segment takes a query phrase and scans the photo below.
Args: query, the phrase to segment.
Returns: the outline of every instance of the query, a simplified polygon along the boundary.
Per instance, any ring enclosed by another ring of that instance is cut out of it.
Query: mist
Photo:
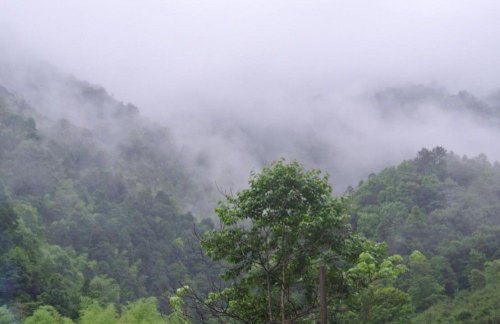
[[[500,84],[500,67],[496,62],[499,55],[500,5],[486,1],[436,2],[360,1],[255,1],[249,2],[143,1],[139,2],[95,1],[63,3],[59,1],[17,1],[0,5],[2,85],[26,97],[28,101],[50,110],[52,117],[76,120],[76,124],[85,125],[82,115],[70,113],[68,106],[83,107],[81,102],[76,103],[63,75],[72,74],[78,79],[101,85],[118,100],[138,106],[142,114],[169,129],[185,166],[206,186],[239,189],[244,185],[251,171],[280,158],[295,159],[329,173],[337,193],[341,193],[350,185],[354,186],[369,174],[412,157],[423,147],[442,146],[457,153],[472,156],[484,153],[492,160],[500,160],[496,144],[500,137],[500,128],[494,117],[498,101],[494,95]],[[45,76],[43,92],[29,89],[26,76],[48,65],[55,66],[58,72],[40,73]]]

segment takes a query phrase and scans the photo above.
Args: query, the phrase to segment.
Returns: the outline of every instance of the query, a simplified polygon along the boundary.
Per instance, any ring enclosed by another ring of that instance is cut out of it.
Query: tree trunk
[[[285,324],[286,322],[285,309],[285,264],[283,264],[282,269],[282,276],[281,295],[280,306],[281,312],[281,316],[282,324]]]
[[[326,277],[325,266],[320,266],[319,269],[319,273],[320,295],[320,324],[327,324],[327,300],[326,281]]]
[[[272,307],[272,299],[271,301],[272,296],[271,285],[269,275],[269,273],[266,274],[267,285],[267,289],[268,309],[269,322],[271,323],[273,322]]]

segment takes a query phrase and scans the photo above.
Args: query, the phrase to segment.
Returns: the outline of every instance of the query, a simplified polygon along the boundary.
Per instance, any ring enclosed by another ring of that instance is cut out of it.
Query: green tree
[[[402,256],[396,255],[382,259],[377,256],[383,254],[381,250],[386,248],[383,244],[372,244],[372,246],[367,248],[367,252],[362,252],[359,257],[358,263],[352,268],[347,271],[347,277],[350,285],[354,291],[351,295],[348,301],[348,310],[345,314],[339,313],[338,320],[343,323],[407,323],[412,315],[414,311],[411,301],[411,297],[406,293],[393,286],[395,281],[399,276],[407,271],[406,266],[402,265]]]
[[[166,322],[162,317],[157,308],[157,300],[153,297],[141,299],[129,304],[118,320],[118,324],[162,324]]]
[[[50,306],[41,306],[30,316],[23,322],[26,324],[70,324],[74,322],[68,318],[61,316],[54,307]]]
[[[423,311],[444,297],[444,287],[438,283],[437,279],[434,277],[431,266],[427,258],[420,251],[414,251],[410,256],[410,260],[409,264],[410,272],[408,293],[410,294],[417,311]]]
[[[113,278],[109,278],[105,275],[101,276],[96,276],[90,281],[88,291],[89,289],[88,295],[93,299],[99,302],[100,305],[105,305],[109,303],[117,304],[120,300],[120,287]]]
[[[82,308],[79,324],[116,324],[117,318],[116,310],[113,304],[110,304],[105,307],[100,306],[98,302],[95,301],[91,302]]]
[[[168,324],[189,324],[190,322],[185,314],[184,306],[184,302],[182,298],[184,296],[189,292],[189,286],[183,286],[185,287],[178,288],[175,295],[169,298],[169,303],[174,311],[166,318]]]
[[[8,308],[4,305],[5,306],[0,307],[0,324],[13,324],[18,323],[18,322],[14,316]]]
[[[382,324],[389,323],[409,323],[410,319],[414,312],[414,309],[411,302],[411,297],[406,293],[395,287],[385,287],[378,285],[374,285],[362,291],[359,295],[359,309],[354,308],[341,317],[341,323],[368,323],[372,324],[378,323]]]
[[[500,260],[493,260],[485,263],[483,272],[476,269],[472,271],[470,279],[477,281],[472,290],[464,290],[455,295],[454,299],[445,299],[433,305],[413,319],[414,323],[500,323],[500,310],[497,303],[500,299]]]
[[[209,294],[207,304],[215,314],[235,318],[244,322],[258,322],[293,321],[317,310],[318,292],[318,265],[322,263],[341,270],[349,264],[355,262],[359,253],[355,248],[355,240],[346,221],[347,204],[344,198],[332,198],[332,189],[328,182],[328,176],[323,176],[319,170],[306,171],[301,164],[294,162],[288,164],[283,161],[279,161],[257,174],[253,174],[249,182],[249,188],[234,195],[226,195],[226,201],[220,203],[216,210],[222,225],[220,229],[207,232],[202,239],[202,247],[213,260],[226,262],[228,267],[221,277],[230,283],[226,289]]]

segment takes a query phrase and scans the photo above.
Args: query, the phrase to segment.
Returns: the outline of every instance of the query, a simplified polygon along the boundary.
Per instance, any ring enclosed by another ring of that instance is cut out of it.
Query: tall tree
[[[221,228],[206,233],[202,241],[202,246],[210,257],[217,261],[225,261],[228,266],[222,277],[230,283],[226,289],[209,295],[208,304],[213,310],[223,315],[235,318],[245,322],[284,322],[296,320],[317,311],[318,303],[318,266],[322,264],[340,268],[357,259],[359,252],[354,252],[353,236],[347,223],[346,202],[343,198],[334,198],[327,177],[318,170],[306,171],[302,165],[296,162],[288,163],[279,161],[257,174],[253,174],[249,182],[249,188],[234,195],[227,195],[225,201],[220,203],[216,210],[221,222]]]

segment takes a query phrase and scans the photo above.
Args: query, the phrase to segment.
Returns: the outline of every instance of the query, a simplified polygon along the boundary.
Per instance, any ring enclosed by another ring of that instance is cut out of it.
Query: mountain
[[[415,320],[420,323],[439,322],[496,322],[500,316],[495,303],[486,301],[498,300],[498,264],[500,257],[500,163],[490,163],[484,155],[473,158],[461,157],[440,147],[430,150],[424,149],[419,152],[416,158],[405,161],[394,167],[387,168],[377,174],[373,174],[357,188],[352,190],[352,225],[367,237],[388,244],[390,254],[397,253],[408,259],[409,274],[400,278],[399,287],[408,292],[418,313],[424,312]]]
[[[168,130],[141,117],[136,107],[116,101],[103,88],[60,75],[51,70],[33,73],[25,76],[24,87],[14,86],[18,90],[25,90],[27,94],[9,91],[7,83],[0,87],[0,190],[2,223],[0,249],[0,300],[2,304],[12,305],[20,318],[40,305],[53,305],[61,315],[77,318],[81,296],[95,297],[104,302],[124,303],[148,296],[158,296],[162,309],[169,309],[166,293],[174,291],[183,282],[202,289],[209,276],[215,273],[209,269],[199,250],[194,233],[195,226],[210,226],[210,222],[198,223],[191,214],[183,212],[179,204],[194,186],[182,166],[179,153],[169,136]]]

